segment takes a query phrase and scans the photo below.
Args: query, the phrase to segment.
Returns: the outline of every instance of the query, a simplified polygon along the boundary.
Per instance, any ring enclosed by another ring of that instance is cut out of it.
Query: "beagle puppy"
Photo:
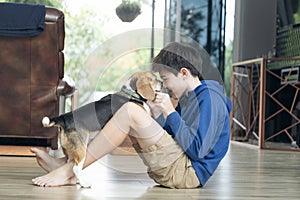
[[[79,181],[81,187],[90,187],[91,185],[84,180],[81,173],[86,155],[86,151],[89,138],[91,134],[102,129],[120,107],[127,102],[134,102],[144,107],[148,111],[150,110],[146,106],[146,100],[155,100],[155,91],[160,91],[162,87],[162,83],[157,79],[156,75],[151,72],[145,71],[134,73],[132,76],[122,88],[120,91],[106,96],[97,101],[90,103],[75,110],[58,116],[49,118],[47,116],[42,119],[42,123],[44,127],[51,127],[55,126],[60,128],[59,137],[64,154],[70,159],[73,159],[75,163],[73,169],[74,173]]]

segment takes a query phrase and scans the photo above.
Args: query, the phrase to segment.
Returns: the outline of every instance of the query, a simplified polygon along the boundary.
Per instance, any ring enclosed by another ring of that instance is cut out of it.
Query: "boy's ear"
[[[186,67],[185,69],[184,67],[180,69],[180,72],[183,76],[184,77],[188,76],[190,73],[190,72]]]

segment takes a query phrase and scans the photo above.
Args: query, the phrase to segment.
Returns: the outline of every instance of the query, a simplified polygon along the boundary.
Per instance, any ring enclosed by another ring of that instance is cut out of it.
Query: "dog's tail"
[[[59,121],[61,121],[59,118],[59,117],[50,118],[46,116],[42,119],[42,125],[45,127],[61,126],[65,125]]]
[[[50,118],[46,116],[44,117],[43,117],[42,121],[42,125],[45,127],[51,127],[55,124],[52,124]]]

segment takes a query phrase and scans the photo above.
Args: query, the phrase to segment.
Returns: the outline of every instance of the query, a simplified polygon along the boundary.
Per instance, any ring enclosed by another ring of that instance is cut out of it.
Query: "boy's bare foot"
[[[66,163],[67,159],[68,158],[56,158],[49,155],[46,151],[36,148],[31,148],[31,152],[35,153],[37,162],[46,172],[50,172],[60,167]]]
[[[51,187],[58,186],[71,185],[75,185],[77,182],[77,180],[73,173],[72,169],[74,164],[73,162],[69,162],[64,165],[58,168],[43,176],[42,176],[32,179],[32,183],[35,185],[43,187]]]

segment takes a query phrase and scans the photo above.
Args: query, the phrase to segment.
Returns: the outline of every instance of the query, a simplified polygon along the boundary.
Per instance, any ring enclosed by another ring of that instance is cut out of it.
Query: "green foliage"
[[[149,65],[147,65],[148,58],[150,53],[149,50],[135,50],[117,59],[106,67],[99,75],[97,83],[95,90],[100,91],[114,91],[119,89],[126,80],[134,71],[141,70],[149,70]]]
[[[117,5],[116,12],[117,16],[124,22],[132,22],[141,12],[141,5],[137,2],[133,2],[126,0],[122,0],[122,2],[118,7]]]
[[[293,1],[295,8],[293,8],[294,14],[293,15],[294,19],[294,23],[298,23],[296,24],[300,23],[300,15],[299,11],[300,9],[300,5],[299,0],[293,0]]]
[[[204,16],[200,10],[194,8],[194,7],[187,9],[185,9],[182,5],[181,10],[182,10],[181,17],[182,21],[181,22],[181,32],[183,35],[187,35],[193,39],[193,40],[198,41],[200,37],[201,37],[204,30],[203,26],[199,26],[199,21],[203,21],[205,19]],[[176,24],[176,23],[177,22],[173,23]]]
[[[65,74],[71,77],[75,81],[76,87],[80,89],[79,92],[79,103],[85,102],[86,98],[82,98],[86,92],[86,91],[90,90],[92,83],[89,82],[88,72],[85,68],[85,62],[88,56],[95,47],[104,40],[104,33],[98,30],[106,19],[105,15],[97,19],[95,18],[96,14],[95,11],[88,10],[82,7],[78,14],[71,13],[66,9],[65,1],[57,0],[7,0],[6,2],[26,3],[33,4],[43,4],[43,5],[55,7],[63,11],[65,16],[65,47],[64,51],[65,57]]]
[[[122,2],[116,9],[117,13],[119,9],[120,10],[123,10],[127,12],[132,12],[140,14],[141,12],[141,7],[140,3],[136,1],[122,0]]]
[[[98,14],[96,10],[85,7],[81,7],[78,13],[70,13],[67,7],[66,0],[7,0],[4,2],[13,2],[33,4],[41,4],[58,8],[65,14],[65,46],[64,50],[65,60],[65,75],[69,76],[75,81],[76,87],[79,92],[79,105],[83,104],[90,99],[94,91],[114,91],[120,89],[120,84],[124,83],[124,79],[128,77],[130,73],[138,69],[148,69],[147,62],[149,64],[150,50],[135,50],[130,52],[125,55],[121,55],[116,54],[115,49],[109,48],[101,48],[101,44],[105,42],[108,38],[107,32],[102,28],[107,21],[108,17],[101,14],[101,18]],[[150,0],[137,0],[138,4],[147,2]],[[98,49],[101,49],[101,55],[97,54]],[[131,39],[136,40],[136,38]]]
[[[62,2],[64,1],[58,0],[4,0],[4,2],[9,2],[20,3],[35,4],[42,4],[48,6],[56,7],[58,8],[62,8]]]
[[[294,22],[298,24],[299,22],[300,24],[300,13],[298,12],[293,15],[294,17]]]
[[[96,47],[100,42],[104,40],[104,35],[99,29],[104,22],[105,18],[101,19],[95,19],[95,13],[89,10],[81,9],[79,13],[75,15],[68,12],[65,13],[66,28],[65,47],[64,53],[65,55],[65,73],[71,76],[74,81],[75,81],[77,89],[79,90],[79,102],[82,103],[86,101],[85,92],[91,90],[92,83],[90,83],[89,78],[89,73],[86,67],[85,63],[89,55]],[[95,24],[95,20],[99,23]]]

